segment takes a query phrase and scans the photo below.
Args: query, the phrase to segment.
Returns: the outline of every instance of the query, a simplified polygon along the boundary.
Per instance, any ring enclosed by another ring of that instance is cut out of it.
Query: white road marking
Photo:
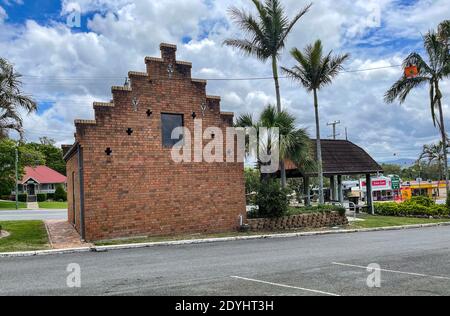
[[[437,276],[415,273],[400,271],[384,269],[374,269],[383,272],[394,273],[420,277],[431,278],[442,280],[450,280],[450,277]],[[368,267],[367,267],[356,265],[341,263],[334,262],[331,264],[335,265],[349,267],[357,268],[367,270]]]
[[[327,292],[316,290],[309,289],[298,287],[282,284],[270,282],[259,280],[247,278],[236,276],[231,276],[231,278],[248,281],[258,283],[264,284],[281,287],[293,289],[320,294],[331,296],[335,296],[337,297],[341,295],[339,295]]]

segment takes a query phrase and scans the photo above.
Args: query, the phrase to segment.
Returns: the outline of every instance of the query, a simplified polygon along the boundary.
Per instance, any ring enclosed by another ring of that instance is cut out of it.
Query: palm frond
[[[294,27],[301,18],[307,13],[308,13],[311,8],[313,4],[314,3],[311,3],[305,7],[296,14],[296,15],[291,21],[285,29],[282,35],[279,45],[283,45],[278,48],[284,48],[284,47],[287,37],[291,32]]]
[[[255,56],[259,59],[263,60],[263,61],[267,60],[270,56],[266,56],[268,55],[259,47],[255,45],[251,42],[247,40],[233,39],[228,39],[224,41],[225,45],[236,48],[242,52],[246,55],[251,55]]]
[[[306,14],[309,10],[310,6],[308,6],[297,14],[291,22],[286,14],[284,9],[279,0],[265,0],[264,3],[260,0],[252,0],[258,14],[255,16],[233,7],[229,11],[230,15],[232,19],[246,35],[243,39],[229,39],[224,42],[225,45],[231,46],[243,51],[246,55],[254,55],[259,59],[265,61],[270,58],[278,58],[281,51],[285,47],[286,38],[300,18]]]
[[[249,114],[244,114],[238,117],[235,124],[235,127],[241,127],[243,128],[248,127],[252,127],[255,125],[253,119],[252,114],[247,113]]]
[[[303,71],[305,70],[295,67],[291,70],[284,67],[281,67],[283,73],[288,77],[294,81],[297,81],[301,83],[305,88],[309,90],[311,86],[311,82],[312,81],[308,80],[307,74]]]
[[[429,82],[429,78],[425,77],[407,78],[404,76],[398,80],[386,93],[384,97],[386,103],[392,103],[398,99],[400,103],[404,103],[406,99],[409,94],[413,89],[422,85]]]
[[[343,68],[343,63],[351,56],[348,54],[334,56],[332,50],[324,57],[322,42],[318,39],[314,44],[308,45],[302,53],[298,48],[291,49],[291,56],[299,63],[291,69],[281,68],[286,75],[294,80],[299,82],[310,91],[317,89],[332,83],[333,78],[335,78]]]
[[[246,13],[246,12],[235,7],[231,7],[228,11],[230,16],[234,23],[238,25],[241,30],[251,37],[251,40],[248,40],[255,45],[261,42],[264,38],[264,34],[259,24],[256,20],[252,15]]]

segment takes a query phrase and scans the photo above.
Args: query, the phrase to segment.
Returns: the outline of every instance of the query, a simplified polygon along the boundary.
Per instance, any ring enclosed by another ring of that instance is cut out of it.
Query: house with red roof
[[[37,166],[35,167],[25,167],[25,173],[23,177],[19,182],[19,194],[27,193],[30,198],[36,197],[36,195],[42,193],[51,194],[55,193],[57,185],[62,185],[66,189],[67,177],[50,168],[46,166]]]

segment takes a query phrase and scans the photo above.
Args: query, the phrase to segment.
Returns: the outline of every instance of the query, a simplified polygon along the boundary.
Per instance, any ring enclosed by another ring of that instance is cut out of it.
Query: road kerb
[[[107,246],[98,246],[79,248],[51,250],[5,253],[0,253],[0,258],[29,257],[37,256],[56,255],[92,252],[104,252],[117,250],[138,249],[162,246],[170,246],[191,245],[223,242],[242,241],[265,239],[272,239],[293,238],[315,236],[357,233],[367,232],[390,231],[416,229],[446,226],[450,226],[450,222],[443,222],[445,223],[422,224],[373,228],[357,229],[335,230],[308,232],[291,233],[273,234],[267,234],[251,236],[244,236],[217,238],[186,240],[160,242],[144,243],[126,244]]]

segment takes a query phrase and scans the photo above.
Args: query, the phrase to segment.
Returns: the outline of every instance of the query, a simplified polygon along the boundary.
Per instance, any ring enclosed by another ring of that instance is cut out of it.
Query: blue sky
[[[49,136],[61,143],[73,143],[73,120],[77,118],[92,119],[92,101],[109,101],[111,85],[123,84],[128,70],[144,71],[143,56],[159,56],[159,42],[177,43],[180,58],[194,63],[193,74],[200,78],[223,78],[270,76],[270,65],[245,57],[222,45],[223,39],[242,36],[226,13],[231,4],[255,12],[250,0],[164,0],[157,2],[149,0],[81,0],[77,1],[65,0],[0,0],[0,51],[23,75],[24,89],[40,103],[39,111],[25,118],[28,140],[34,140],[41,136]],[[319,0],[314,2],[312,9],[298,24],[289,38],[287,48],[295,47],[302,48],[320,37],[328,50],[351,53],[352,58],[345,66],[349,71],[398,65],[412,51],[422,52],[420,35],[450,16],[447,0]],[[386,105],[383,101],[383,94],[401,74],[401,69],[388,68],[376,71],[343,74],[329,87],[320,92],[322,136],[331,134],[326,122],[341,120],[340,133],[344,135],[344,127],[348,128],[351,140],[363,147],[379,160],[391,160],[395,158],[415,158],[423,145],[438,140],[438,134],[430,121],[426,88],[413,93],[405,105]],[[208,93],[222,96],[222,108],[237,114],[260,111],[266,104],[276,102],[272,82],[209,82]],[[296,115],[299,125],[314,133],[312,98],[307,92],[287,80],[281,80],[284,107]],[[81,28],[69,27],[66,23],[67,15],[75,8],[81,9]],[[283,0],[283,4],[291,15],[305,5],[307,1]],[[281,56],[280,64],[288,67],[293,65],[287,49]],[[449,112],[450,95],[444,95],[445,112]],[[372,18],[379,12],[380,25],[371,24]],[[445,82],[443,91],[450,91],[449,83]]]

